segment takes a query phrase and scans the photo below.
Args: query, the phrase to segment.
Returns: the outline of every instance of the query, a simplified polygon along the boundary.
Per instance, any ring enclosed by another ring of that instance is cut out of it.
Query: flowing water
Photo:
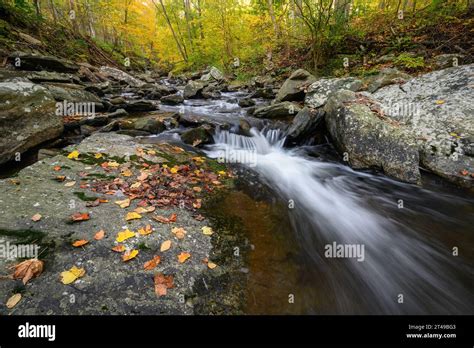
[[[471,313],[474,305],[472,294],[473,199],[439,191],[431,191],[393,181],[385,177],[354,171],[342,164],[309,157],[304,148],[290,150],[283,148],[284,139],[280,131],[270,130],[262,133],[252,128],[252,138],[217,130],[215,137],[216,144],[209,147],[208,156],[216,158],[223,158],[229,161],[239,161],[258,173],[261,181],[274,189],[280,199],[288,205],[288,216],[299,262],[303,262],[304,280],[300,284],[306,288],[302,313],[411,314]],[[342,258],[326,257],[326,246],[334,243],[345,245],[357,245],[363,253],[357,258]],[[455,247],[460,251],[458,256],[452,255]],[[307,282],[315,285],[307,289]],[[281,284],[273,284],[277,289]]]

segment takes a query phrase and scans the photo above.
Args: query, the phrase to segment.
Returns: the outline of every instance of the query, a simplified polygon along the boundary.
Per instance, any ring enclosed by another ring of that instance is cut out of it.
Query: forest
[[[472,283],[474,203],[474,0],[0,0],[0,318],[24,315],[381,315],[472,315],[474,304]]]

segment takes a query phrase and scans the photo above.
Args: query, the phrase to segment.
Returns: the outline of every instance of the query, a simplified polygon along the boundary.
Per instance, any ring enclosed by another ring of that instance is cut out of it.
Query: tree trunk
[[[36,15],[39,17],[41,17],[41,11],[40,4],[40,0],[34,0],[34,4],[36,12]]]
[[[191,24],[191,13],[190,0],[183,0],[184,11],[186,23],[186,28],[189,42],[191,46],[191,49],[193,46],[193,40]]]
[[[267,3],[269,12],[272,22],[274,30],[274,32],[277,38],[280,38],[280,30],[275,16],[273,4],[273,0],[267,0]]]
[[[171,31],[176,44],[181,56],[186,63],[188,60],[186,55],[181,45],[173,27],[170,20],[165,7],[162,0],[159,0],[161,7],[163,13],[167,23]],[[156,0],[152,0],[154,5],[158,10],[158,6],[155,1]]]

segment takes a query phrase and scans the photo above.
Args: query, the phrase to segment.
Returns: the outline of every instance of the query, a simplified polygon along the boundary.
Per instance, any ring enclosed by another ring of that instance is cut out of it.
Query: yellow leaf
[[[160,250],[162,252],[169,250],[171,246],[171,241],[169,240],[164,241],[161,245]]]
[[[190,258],[191,254],[186,252],[183,252],[178,255],[178,259],[179,263],[183,263],[188,259]]]
[[[20,300],[21,300],[22,296],[20,293],[16,293],[7,300],[6,306],[9,310],[10,309],[17,305]]]
[[[153,206],[150,206],[146,207],[137,207],[134,211],[137,213],[141,214],[145,213],[149,213],[155,211],[156,208]]]
[[[107,166],[113,168],[119,167],[121,165],[117,162],[115,161],[111,161],[107,163]]]
[[[137,182],[133,184],[129,187],[133,189],[140,187],[141,186],[141,182]]]
[[[95,159],[99,159],[103,157],[104,156],[100,153],[96,153],[94,156]]]
[[[151,225],[147,224],[144,228],[140,228],[138,231],[140,235],[147,235],[152,233],[152,230]]]
[[[128,229],[127,229],[124,231],[119,232],[117,236],[116,241],[120,243],[130,238],[135,237],[136,234]]]
[[[133,175],[132,171],[128,170],[130,169],[126,169],[122,171],[121,174],[122,176],[129,177]]]
[[[211,227],[205,226],[203,228],[202,226],[202,231],[204,235],[212,235],[214,233]]]
[[[74,181],[70,181],[72,182],[69,182],[63,185],[66,187],[71,187],[75,185],[77,183]]]
[[[173,175],[174,174],[178,173],[179,169],[179,167],[175,166],[171,168],[170,171]]]
[[[61,276],[61,282],[66,285],[72,283],[76,280],[81,277],[85,275],[85,270],[82,268],[78,268],[74,265],[70,270],[62,272],[60,276]]]
[[[437,100],[434,102],[438,105],[444,104],[446,102],[443,100]]]
[[[135,219],[141,219],[142,217],[141,215],[135,212],[128,212],[125,218],[126,222],[127,221]]]
[[[139,251],[137,250],[133,250],[129,252],[126,252],[122,257],[122,258],[124,262],[129,261],[129,260],[134,258],[138,255]]]
[[[218,174],[221,175],[226,175],[226,172],[224,171],[219,171]]]
[[[76,150],[72,151],[72,152],[68,154],[67,158],[72,159],[77,159],[79,156],[79,152]]]
[[[210,261],[207,263],[207,265],[209,269],[213,269],[217,267],[217,264],[214,263]]]
[[[185,237],[186,231],[182,228],[175,227],[172,229],[172,233],[179,239],[183,239]]]
[[[129,207],[130,203],[130,199],[129,198],[122,200],[113,202],[118,205],[122,208],[126,208]]]

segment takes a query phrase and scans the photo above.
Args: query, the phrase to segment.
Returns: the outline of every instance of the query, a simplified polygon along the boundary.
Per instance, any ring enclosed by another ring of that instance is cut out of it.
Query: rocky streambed
[[[0,236],[11,243],[38,243],[45,263],[44,273],[24,285],[20,280],[0,280],[0,292],[6,301],[13,293],[22,293],[22,301],[11,310],[0,304],[2,313],[31,314],[106,314],[365,313],[459,313],[464,310],[453,298],[465,295],[466,255],[440,265],[441,280],[432,282],[424,276],[430,257],[437,263],[457,244],[472,245],[472,240],[464,231],[471,223],[465,217],[473,207],[470,192],[474,178],[472,100],[474,64],[448,68],[417,77],[389,68],[370,78],[317,78],[301,68],[283,82],[273,77],[258,77],[244,85],[228,79],[217,68],[186,76],[157,76],[152,73],[131,74],[113,67],[95,67],[55,58],[14,52],[8,58],[12,65],[0,70],[0,128],[4,135],[0,141],[0,159],[4,179],[0,180],[1,213]],[[320,259],[325,242],[340,238],[365,243],[372,252],[372,263],[357,272]],[[403,259],[416,263],[406,281],[395,281],[403,263],[394,255],[390,262],[381,262],[389,244],[402,251]],[[432,305],[417,304],[420,293],[407,287],[417,279],[429,282],[425,291]],[[394,285],[412,296],[405,309],[390,303]],[[84,269],[85,274],[72,284],[64,285],[59,275],[74,266]],[[173,284],[166,280],[167,294],[159,297],[156,274],[173,277]],[[234,164],[228,153],[247,153],[256,163]],[[369,276],[376,270],[385,272],[392,280],[378,283]],[[376,304],[360,300],[360,296],[375,296],[376,290],[384,292]],[[452,291],[445,288],[455,267],[458,280]],[[119,231],[135,232],[125,243],[117,241]],[[144,263],[159,255],[160,262],[151,269],[145,269]],[[352,214],[350,207],[360,207],[365,223]],[[12,260],[1,259],[0,268],[6,271]],[[137,250],[139,254],[124,262],[124,254]],[[289,200],[301,208],[298,213],[288,206]],[[88,218],[74,221],[74,214],[87,214]],[[379,215],[389,217],[395,224],[380,221]],[[96,241],[95,234],[103,230],[106,236]],[[127,219],[129,212],[141,216]],[[88,241],[80,246],[73,246],[77,241]],[[429,206],[436,195],[439,203]],[[449,222],[454,234],[447,235]],[[434,223],[431,236],[426,228]],[[442,241],[441,248],[430,240]],[[374,235],[384,236],[375,243]],[[123,244],[124,250],[113,252]]]

